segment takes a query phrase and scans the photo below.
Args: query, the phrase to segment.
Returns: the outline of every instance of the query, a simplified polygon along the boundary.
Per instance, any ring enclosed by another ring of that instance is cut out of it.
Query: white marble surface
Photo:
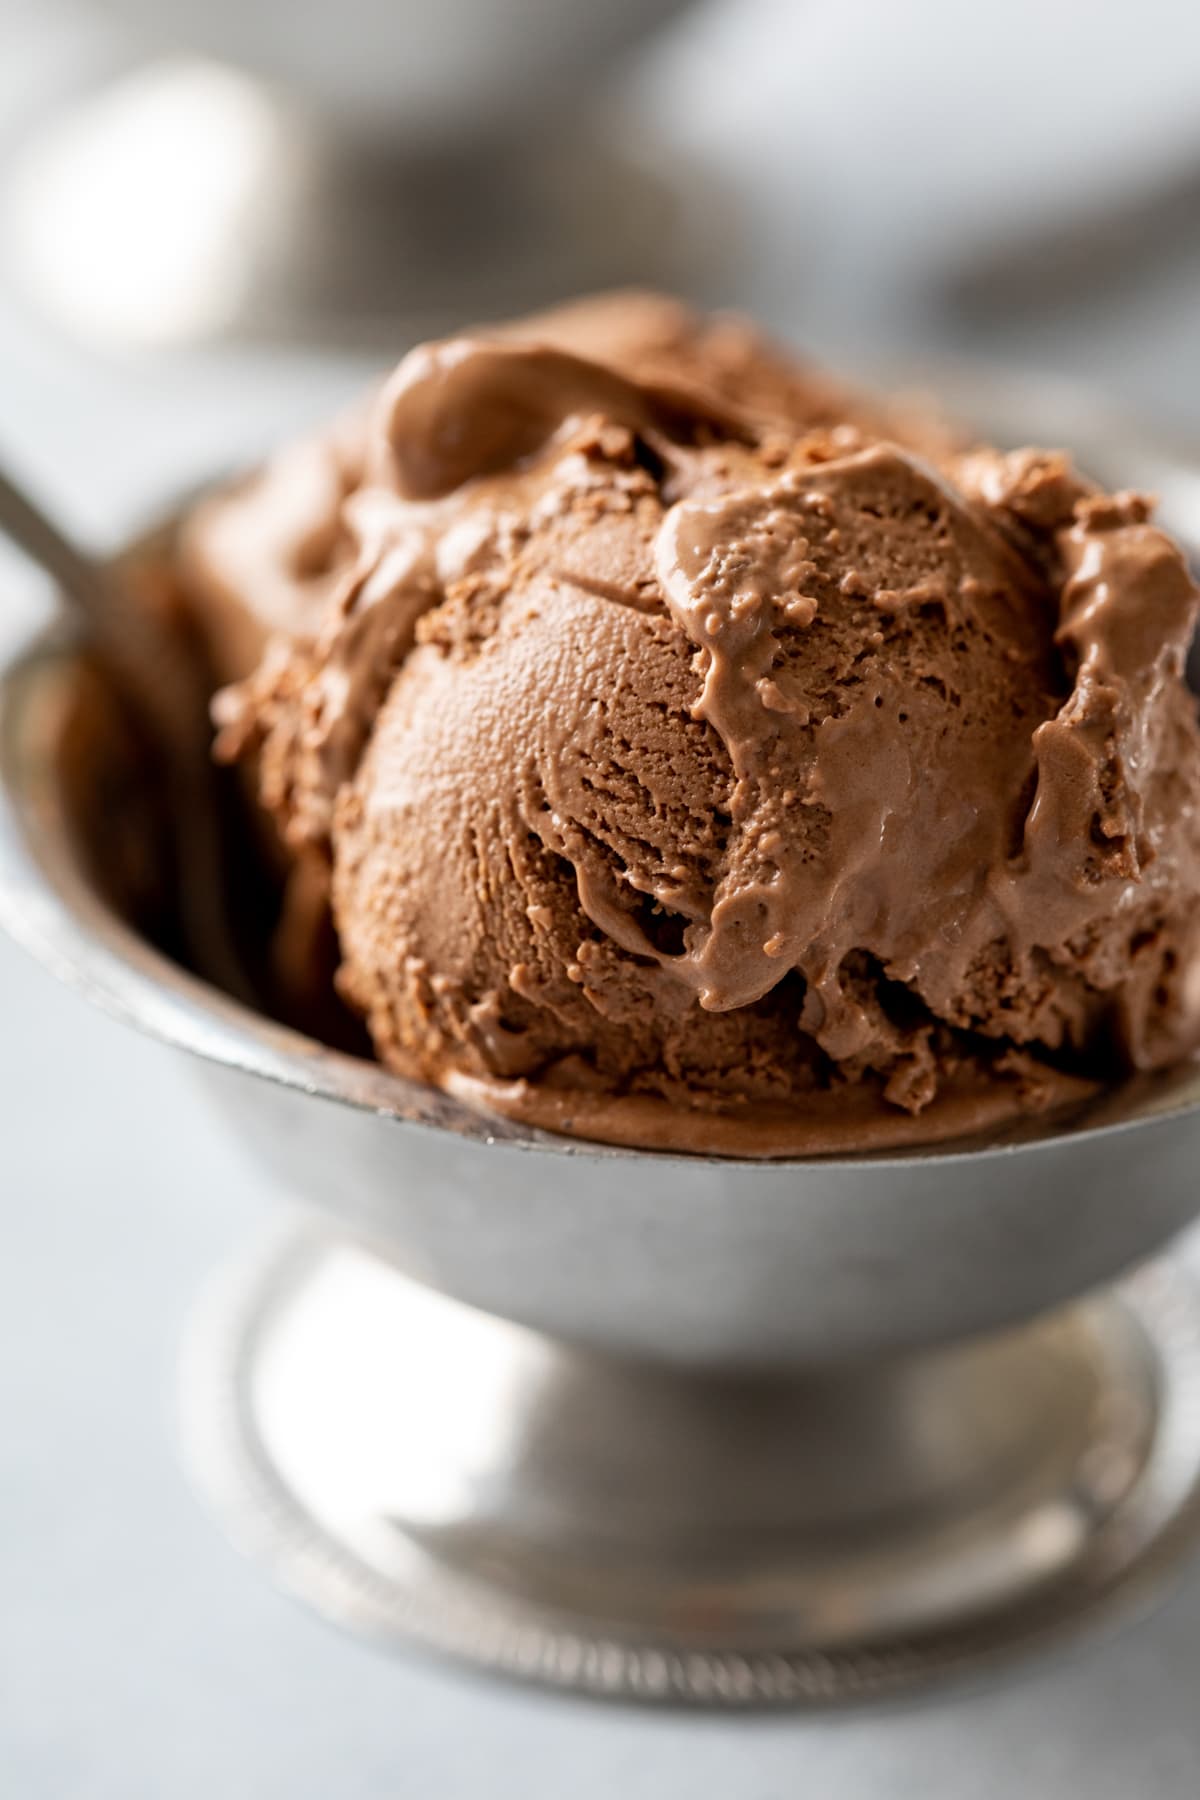
[[[234,1152],[177,1059],[100,1017],[5,943],[0,943],[0,1792],[10,1800],[469,1800],[709,1799],[996,1800],[1015,1794],[1096,1800],[1195,1800],[1200,1756],[1195,1686],[1200,1657],[1200,1568],[1187,1575],[1152,1619],[1015,1672],[985,1690],[830,1718],[692,1718],[610,1709],[507,1687],[414,1659],[388,1660],[346,1641],[293,1606],[232,1554],[186,1492],[172,1449],[172,1360],[183,1314],[204,1274],[234,1250],[275,1202]],[[353,391],[366,370],[351,361],[227,354],[172,363],[98,362],[65,347],[0,302],[0,443],[80,529],[108,542],[171,491]],[[781,323],[820,342],[974,340],[932,305],[941,237],[930,225],[920,266],[895,220],[905,183],[860,141],[842,158],[827,83],[849,55],[866,8],[852,4],[838,23],[828,7],[797,8],[790,61],[769,71],[776,100],[766,126],[805,170],[819,149],[825,172],[803,192],[854,200],[855,232],[807,231],[755,189],[761,257],[741,285]],[[1026,318],[987,340],[987,350],[1089,374],[1151,407],[1200,423],[1200,313],[1179,267],[1114,306],[1101,295],[1067,317]],[[965,218],[970,190],[992,194],[995,218],[1033,181],[1032,160],[1006,175],[974,140],[951,219]],[[1154,100],[1163,143],[1195,129],[1175,67]],[[1097,64],[1095,93],[1120,96],[1122,71],[1112,45]],[[898,10],[917,33],[953,13],[928,1]],[[753,36],[737,39],[743,73],[772,58]],[[987,42],[1007,80],[1020,70],[1012,44]],[[12,59],[0,54],[0,100],[20,87]],[[1036,112],[1049,130],[1055,94],[1043,73]],[[903,34],[893,19],[880,50],[897,66]],[[6,588],[0,639],[22,622]],[[744,142],[745,109],[730,104],[730,136]],[[758,30],[789,10],[755,2]],[[804,252],[811,245],[826,259],[818,278]],[[910,55],[913,82],[933,77]],[[728,31],[713,14],[710,45]],[[891,91],[877,68],[871,93]]]

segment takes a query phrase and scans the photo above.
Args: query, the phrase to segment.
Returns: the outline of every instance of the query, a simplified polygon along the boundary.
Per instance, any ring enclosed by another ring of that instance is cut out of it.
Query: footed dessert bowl
[[[1146,1263],[1199,1209],[1200,1064],[1131,1080],[1073,1108],[925,1149],[760,1161],[595,1146],[506,1122],[297,1033],[211,982],[197,915],[145,861],[153,803],[117,703],[76,635],[58,626],[22,650],[0,678],[0,921],[88,999],[195,1058],[196,1072],[251,1151],[308,1210],[217,1286],[199,1311],[185,1351],[181,1410],[187,1461],[236,1542],[322,1613],[380,1641],[414,1641],[523,1677],[609,1695],[711,1704],[815,1703],[902,1689],[1032,1646],[1150,1590],[1200,1530],[1200,1306],[1184,1261]],[[171,527],[130,550],[133,564],[161,555]]]

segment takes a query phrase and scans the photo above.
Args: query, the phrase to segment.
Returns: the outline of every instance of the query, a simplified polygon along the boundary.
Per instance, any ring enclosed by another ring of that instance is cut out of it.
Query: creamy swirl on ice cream
[[[1200,739],[1182,668],[1198,599],[1181,557],[1136,495],[1100,495],[1055,453],[958,452],[948,434],[841,395],[732,326],[710,327],[646,301],[660,335],[529,327],[422,347],[383,386],[361,429],[356,462],[319,530],[321,604],[271,641],[259,670],[219,698],[222,753],[254,756],[264,801],[297,858],[327,869],[341,960],[337,981],[387,1064],[534,1121],[624,1142],[767,1153],[942,1136],[1186,1054],[1200,1036]],[[228,503],[277,547],[276,473]]]

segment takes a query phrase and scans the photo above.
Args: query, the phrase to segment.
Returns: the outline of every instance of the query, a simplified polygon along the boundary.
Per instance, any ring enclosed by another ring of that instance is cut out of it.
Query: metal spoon
[[[115,569],[96,560],[75,545],[12,478],[0,467],[0,534],[51,580],[61,602],[82,627],[127,711],[139,727],[165,778],[169,834],[179,888],[178,908],[189,944],[203,945],[205,969],[217,983],[244,1000],[253,1001],[253,988],[237,950],[221,898],[225,890],[226,854],[211,767],[208,761],[207,689],[201,669],[182,641],[133,594]]]

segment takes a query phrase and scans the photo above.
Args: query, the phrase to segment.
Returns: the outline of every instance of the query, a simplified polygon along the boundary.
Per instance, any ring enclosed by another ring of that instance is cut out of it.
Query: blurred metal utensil
[[[214,782],[208,755],[207,685],[201,662],[183,634],[126,584],[118,570],[89,556],[56,525],[16,480],[0,467],[0,535],[49,578],[60,601],[81,628],[84,642],[114,685],[123,711],[138,731],[148,771],[163,782],[160,824],[165,824],[185,934],[209,946],[221,984],[244,999],[252,999],[252,987],[237,950],[226,905],[225,856]]]

